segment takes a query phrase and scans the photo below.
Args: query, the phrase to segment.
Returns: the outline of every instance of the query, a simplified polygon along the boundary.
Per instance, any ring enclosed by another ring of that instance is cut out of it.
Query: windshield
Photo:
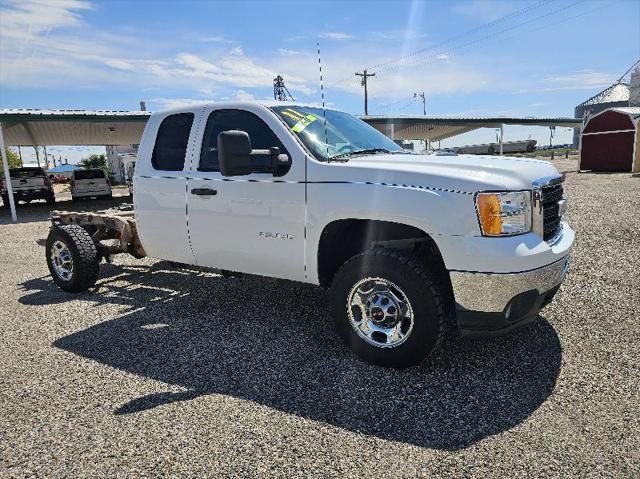
[[[378,152],[399,153],[406,152],[390,139],[369,125],[349,114],[334,110],[327,110],[323,112],[322,108],[297,106],[278,106],[272,108],[292,130],[317,159],[324,161],[335,158],[344,158],[359,153],[374,153]],[[324,113],[326,113],[326,132],[325,128]]]

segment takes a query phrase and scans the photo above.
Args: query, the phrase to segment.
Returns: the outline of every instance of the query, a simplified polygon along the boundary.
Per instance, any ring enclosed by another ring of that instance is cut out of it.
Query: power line
[[[494,37],[516,29],[544,18],[554,15],[571,8],[584,2],[580,1],[576,1],[576,2],[546,13],[505,28],[496,32],[490,33],[484,36],[449,49],[449,52],[456,51],[470,47]],[[423,62],[436,59],[441,55],[448,52],[442,52],[422,58],[414,58],[411,63],[403,63],[399,65],[384,67],[380,68],[379,71],[399,71]]]
[[[419,55],[424,52],[433,50],[444,45],[451,43],[477,32],[487,29],[511,19],[516,18],[540,7],[550,2],[550,0],[542,0],[535,4],[531,5],[484,24],[457,35],[456,35],[436,44],[418,50],[409,54],[393,59],[381,63],[370,67],[379,69],[393,63]]]
[[[621,83],[628,73],[632,71],[636,65],[640,65],[640,59],[638,60],[626,70],[624,74],[620,76],[616,83]]]
[[[368,68],[369,69],[379,68],[400,60],[418,55],[427,51],[432,50],[440,46],[448,44],[477,32],[494,26],[510,19],[515,18],[539,7],[549,2],[551,0],[542,0],[536,4],[532,5],[511,13],[482,25],[474,28],[455,36],[449,38],[437,44],[418,50],[417,51],[399,58],[389,60]],[[329,85],[331,87],[342,83],[352,77],[345,77]]]

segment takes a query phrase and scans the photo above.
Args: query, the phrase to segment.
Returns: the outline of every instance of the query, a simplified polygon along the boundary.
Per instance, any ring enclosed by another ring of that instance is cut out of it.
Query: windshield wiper
[[[368,149],[355,150],[348,152],[342,153],[329,157],[329,160],[355,155],[361,154],[382,153],[392,153],[388,150],[383,148],[372,148]]]

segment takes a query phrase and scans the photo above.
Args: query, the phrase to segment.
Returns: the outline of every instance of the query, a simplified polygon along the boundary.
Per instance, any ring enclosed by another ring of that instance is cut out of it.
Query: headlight
[[[481,229],[483,236],[504,236],[520,234],[531,231],[531,191],[518,191],[520,192],[486,193],[480,193],[476,195],[476,208]]]

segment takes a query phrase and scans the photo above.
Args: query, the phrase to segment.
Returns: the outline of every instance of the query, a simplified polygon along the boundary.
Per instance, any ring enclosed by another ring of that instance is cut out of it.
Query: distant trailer
[[[488,155],[499,154],[500,150],[500,143],[491,143],[489,144],[471,145],[460,147],[453,149],[460,154],[469,154]],[[511,141],[503,143],[503,153],[530,153],[535,150],[536,140],[523,140],[521,141]]]

